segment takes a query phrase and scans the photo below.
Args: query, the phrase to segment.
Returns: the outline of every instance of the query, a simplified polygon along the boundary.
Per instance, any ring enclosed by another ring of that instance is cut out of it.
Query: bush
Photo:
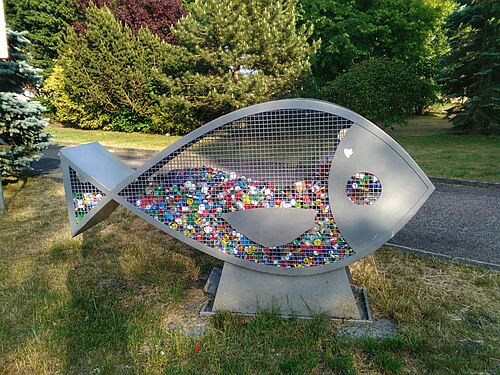
[[[247,0],[240,2],[211,0],[206,2],[196,1],[191,8],[193,13],[181,20],[172,32],[181,46],[168,44],[147,29],[141,28],[135,33],[131,27],[118,21],[107,7],[99,8],[91,2],[87,9],[85,26],[80,33],[71,28],[68,32],[57,67],[46,86],[45,91],[51,95],[56,118],[66,124],[88,127],[118,130],[184,134],[206,122],[230,111],[256,103],[281,97],[310,72],[309,58],[319,44],[308,45],[307,40],[311,32],[305,27],[296,30],[294,5],[289,2],[262,0]]]
[[[151,117],[152,123],[152,131],[156,133],[176,135],[184,135],[202,125],[201,121],[195,117],[193,107],[184,97],[168,96],[159,96],[159,107],[154,112]]]
[[[44,100],[47,104],[51,117],[66,126],[83,128],[84,129],[102,129],[111,130],[111,120],[109,115],[98,111],[91,112],[85,110],[85,105],[78,103],[70,97],[70,88],[65,84],[67,83],[63,69],[60,65],[55,65],[52,73],[44,82],[42,93],[48,97]]]
[[[65,125],[71,125],[79,123],[84,116],[86,115],[83,107],[72,101],[65,86],[65,77],[63,69],[60,65],[55,65],[51,74],[44,82],[42,92],[50,98],[47,106],[51,113],[53,118]]]
[[[126,107],[121,110],[119,114],[113,117],[109,125],[110,129],[114,131],[131,132],[148,132],[152,130],[152,124],[150,119],[146,116],[142,116],[130,110],[131,109]]]
[[[73,0],[84,13],[91,2],[99,6],[104,6],[108,7],[116,18],[120,21],[126,24],[137,34],[141,28],[146,28],[163,40],[170,42],[176,41],[171,34],[171,27],[176,24],[180,18],[187,15],[187,11],[180,0]],[[80,29],[84,29],[86,25],[77,25]]]
[[[396,124],[405,124],[405,115],[420,112],[435,100],[435,86],[412,73],[403,63],[386,59],[372,59],[354,65],[352,69],[329,82],[322,91],[323,98],[344,106],[362,115],[383,127],[390,127]]]

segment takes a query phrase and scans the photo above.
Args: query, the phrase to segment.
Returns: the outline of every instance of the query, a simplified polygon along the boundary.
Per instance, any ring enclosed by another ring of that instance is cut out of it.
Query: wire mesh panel
[[[283,109],[251,115],[229,123],[201,136],[160,161],[122,190],[119,194],[144,212],[173,229],[213,249],[251,261],[281,267],[298,267],[322,265],[337,261],[354,254],[337,229],[330,208],[327,185],[331,162],[339,143],[352,123],[344,118],[324,112],[311,110]],[[316,209],[315,226],[288,244],[274,247],[263,247],[232,228],[221,216],[225,213],[257,208],[295,209],[293,208]]]
[[[367,172],[359,172],[352,176],[348,181],[346,187],[346,192],[347,196],[354,204],[361,205],[371,205],[378,200],[382,193],[382,185],[379,179],[374,174]]]
[[[69,172],[71,189],[76,222],[79,223],[100,201],[105,195],[102,191],[89,182],[83,181],[81,179],[75,170],[69,167]]]

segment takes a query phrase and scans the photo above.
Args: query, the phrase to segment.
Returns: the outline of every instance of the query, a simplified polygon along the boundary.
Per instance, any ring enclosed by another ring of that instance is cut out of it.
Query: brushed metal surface
[[[133,169],[129,167],[97,142],[80,145],[75,147],[65,148],[60,151],[61,166],[62,168],[66,201],[70,225],[70,230],[73,237],[81,233],[105,219],[118,207],[118,203],[112,199],[112,194],[111,190],[120,182],[133,173]],[[90,210],[80,222],[77,222],[75,217],[71,181],[69,171],[70,167],[78,173],[80,179],[90,183],[100,189],[105,195],[103,199],[94,207]]]
[[[232,212],[223,214],[222,218],[228,222],[233,228],[253,241],[267,247],[271,247],[283,245],[290,243],[303,233],[315,226],[315,219],[317,211],[313,209],[283,208],[262,208]]]
[[[363,257],[381,246],[391,238],[410,220],[435,188],[422,171],[403,149],[385,133],[379,129],[367,129],[355,123],[346,134],[339,146],[339,150],[348,150],[348,152],[337,152],[333,158],[329,181],[329,194],[333,203],[331,209],[337,225],[340,231],[349,244],[356,252],[356,257]],[[382,193],[379,199],[372,204],[367,206],[353,204],[346,195],[346,184],[350,177],[359,172],[368,172],[377,176],[382,185]]]
[[[75,147],[65,148],[60,151],[60,155],[71,161],[71,165],[78,167],[80,173],[83,173],[89,181],[93,181],[100,185],[101,190],[112,190],[119,183],[131,175],[134,171],[100,144],[96,142],[84,144]]]
[[[247,314],[254,314],[260,311],[272,311],[287,315],[293,315],[310,317],[322,314],[335,318],[361,319],[361,315],[356,303],[345,267],[330,272],[307,276],[298,276],[292,277],[259,272],[237,266],[225,262],[213,307],[213,311],[228,311]]]

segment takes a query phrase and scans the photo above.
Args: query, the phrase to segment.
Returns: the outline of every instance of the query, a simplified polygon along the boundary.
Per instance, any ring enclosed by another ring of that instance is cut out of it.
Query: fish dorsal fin
[[[306,231],[314,227],[317,211],[313,209],[291,208],[260,208],[226,213],[221,217],[228,222],[234,229],[247,237],[252,241],[257,243],[265,247],[273,247],[288,244],[294,240]]]

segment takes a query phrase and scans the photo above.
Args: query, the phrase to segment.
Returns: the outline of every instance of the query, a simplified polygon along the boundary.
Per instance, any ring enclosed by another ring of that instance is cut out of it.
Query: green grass
[[[374,317],[388,317],[397,321],[400,332],[396,337],[384,340],[340,338],[336,333],[339,325],[320,317],[312,321],[279,319],[273,314],[263,313],[252,319],[222,313],[212,319],[200,318],[197,311],[205,299],[201,282],[219,262],[174,240],[122,208],[118,209],[109,219],[74,239],[70,239],[62,184],[41,177],[8,185],[5,189],[7,212],[0,216],[0,374],[160,374],[287,374],[430,373],[449,374],[500,373],[499,346],[500,274],[475,267],[418,257],[393,250],[383,249],[351,266],[357,284],[367,286]],[[189,336],[190,329],[207,326],[207,331],[200,337]]]
[[[492,137],[455,135],[448,133],[451,126],[449,122],[441,117],[435,116],[411,116],[408,121],[408,125],[387,131],[415,160],[428,176],[496,182],[500,182],[500,137]],[[75,144],[98,141],[107,147],[148,149],[153,150],[161,150],[181,137],[134,133],[126,133],[92,130],[84,130],[69,128],[64,128],[53,125],[47,129],[55,138],[54,142],[66,144],[70,143]]]
[[[63,127],[52,124],[45,129],[54,137],[53,143],[70,144],[77,144],[95,142],[99,142],[106,147],[123,148],[133,148],[151,150],[162,150],[169,145],[182,137],[137,133],[130,133],[96,130],[87,130]]]
[[[387,131],[414,159],[428,176],[451,178],[496,182],[500,182],[500,136],[478,136],[456,135],[449,133],[450,123],[444,118],[436,116],[413,116],[408,119],[408,125]]]

